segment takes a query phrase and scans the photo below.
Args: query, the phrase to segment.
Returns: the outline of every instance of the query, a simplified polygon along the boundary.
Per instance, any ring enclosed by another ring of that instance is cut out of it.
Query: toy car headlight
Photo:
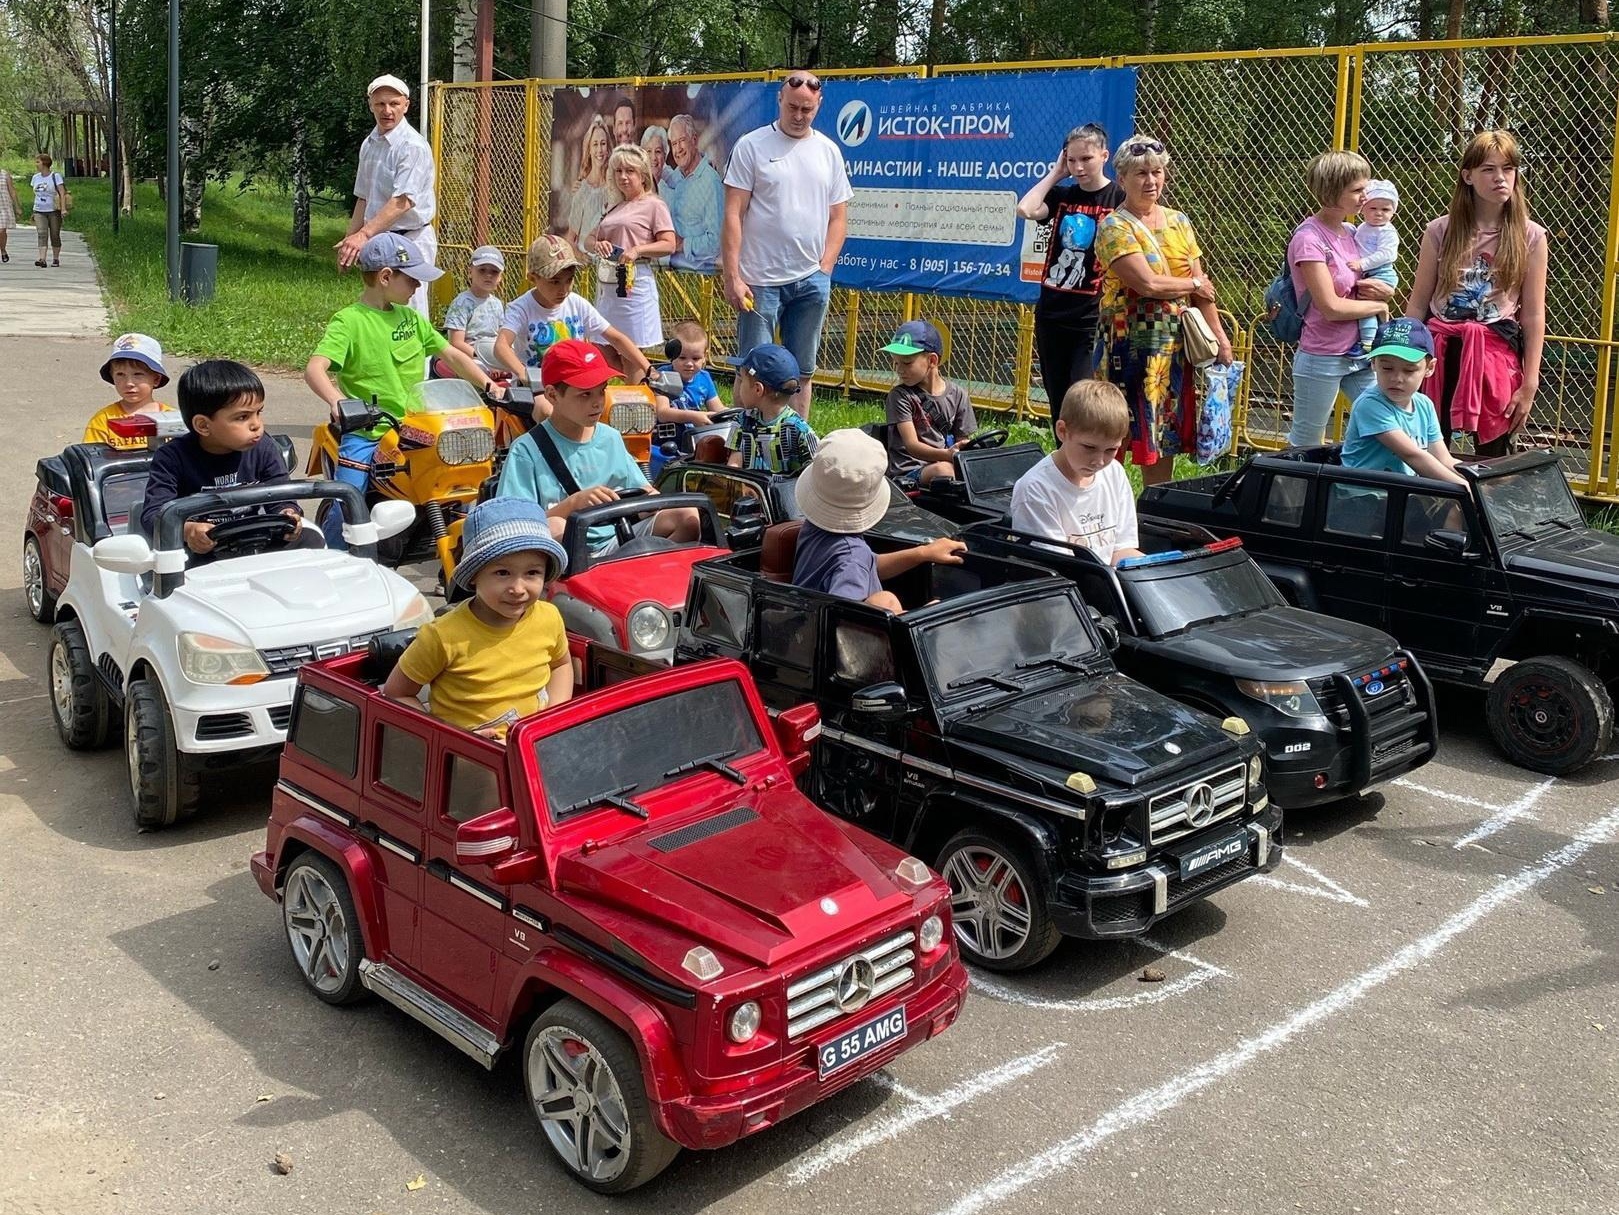
[[[1263,763],[1262,756],[1256,752],[1250,759],[1248,763],[1248,780],[1251,786],[1258,783],[1263,779]]]
[[[934,914],[926,918],[922,923],[919,934],[919,946],[922,953],[928,953],[938,948],[943,939],[944,933],[943,921],[941,916]]]
[[[1322,716],[1322,711],[1314,695],[1304,681],[1274,682],[1238,679],[1235,684],[1243,694],[1267,704],[1287,716],[1301,719]]]
[[[748,1001],[734,1008],[727,1020],[727,1035],[732,1041],[740,1044],[750,1041],[758,1032],[761,1022],[761,1007],[756,1001]]]
[[[432,619],[433,615],[431,607],[423,595],[417,592],[400,610],[392,626],[395,630],[422,625]]]
[[[493,457],[495,447],[493,431],[486,427],[473,427],[465,429],[448,430],[440,434],[436,443],[437,456],[447,465],[455,466],[488,461]]]
[[[627,618],[627,633],[633,651],[655,651],[663,648],[668,644],[673,628],[673,620],[667,610],[657,603],[645,602],[634,607]]]
[[[244,685],[258,682],[270,676],[269,668],[255,649],[237,642],[202,633],[184,632],[178,636],[178,652],[181,674],[192,682],[211,685]]]

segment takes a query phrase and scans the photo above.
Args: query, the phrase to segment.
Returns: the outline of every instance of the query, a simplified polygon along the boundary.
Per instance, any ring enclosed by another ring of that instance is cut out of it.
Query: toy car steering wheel
[[[956,451],[968,451],[984,449],[997,448],[1004,445],[1009,435],[1008,429],[1000,428],[979,432],[963,442],[956,444]]]
[[[265,515],[254,515],[231,519],[213,525],[209,535],[214,543],[213,553],[218,556],[231,557],[257,554],[285,545],[301,526],[299,519],[285,514],[276,513]]]
[[[620,546],[628,545],[634,538],[633,524],[628,518],[620,518],[613,521],[616,537]],[[631,500],[648,496],[648,491],[640,488],[618,491],[617,501]]]

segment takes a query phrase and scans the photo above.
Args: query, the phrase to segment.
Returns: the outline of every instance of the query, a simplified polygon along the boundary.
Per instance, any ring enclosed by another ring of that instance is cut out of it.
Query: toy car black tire
[[[345,875],[331,860],[315,852],[303,852],[290,863],[282,881],[283,924],[292,955],[306,986],[318,999],[333,1005],[346,1005],[369,996],[361,981],[360,964],[365,955],[359,920]],[[324,983],[310,972],[323,958],[334,961],[337,967]],[[335,914],[341,921],[338,934],[328,933]],[[334,937],[339,953],[335,953],[327,943]],[[314,942],[305,939],[312,934],[317,938]]]
[[[1048,957],[1062,938],[1046,907],[1041,879],[1025,851],[997,836],[970,829],[951,838],[942,849],[933,867],[945,877],[952,890],[952,915],[957,942],[965,960],[989,970],[1008,972],[1030,968]],[[982,947],[985,915],[992,931],[1014,906],[1028,918],[1020,943],[1016,943],[1015,922],[1002,939],[1004,947],[989,953]],[[969,873],[983,873],[987,885],[976,894],[967,889]],[[1004,879],[1004,887],[990,895],[986,887],[999,884],[998,877]],[[974,912],[985,913],[975,920]]]
[[[1565,775],[1579,770],[1607,749],[1613,732],[1614,710],[1610,694],[1600,679],[1580,662],[1561,656],[1544,656],[1519,661],[1500,675],[1489,689],[1486,714],[1489,730],[1499,749],[1516,765],[1549,775]]]
[[[652,1117],[637,1053],[623,1033],[597,1013],[576,1000],[565,998],[550,1006],[535,1020],[525,1039],[522,1064],[525,1088],[547,1142],[569,1173],[582,1184],[599,1193],[613,1194],[635,1189],[663,1171],[679,1152],[679,1146],[659,1131]],[[546,1119],[541,1109],[548,1060],[544,1055],[548,1045],[565,1036],[593,1054],[595,1066],[605,1066],[622,1100],[625,1138],[629,1144],[619,1167],[609,1176],[592,1177],[569,1157],[567,1130],[560,1125],[562,1119]]]
[[[191,816],[199,808],[201,795],[201,773],[190,759],[176,748],[172,722],[163,693],[154,680],[142,679],[130,683],[126,690],[125,719],[125,752],[136,828],[143,831],[162,829]]]
[[[49,590],[44,563],[37,537],[30,533],[24,540],[22,565],[23,571],[23,588],[29,613],[37,622],[48,625],[54,622],[57,599]]]
[[[79,622],[71,619],[57,623],[53,628],[47,665],[53,719],[61,741],[72,750],[92,750],[106,746],[111,722],[111,708],[106,691],[97,675],[86,638]]]

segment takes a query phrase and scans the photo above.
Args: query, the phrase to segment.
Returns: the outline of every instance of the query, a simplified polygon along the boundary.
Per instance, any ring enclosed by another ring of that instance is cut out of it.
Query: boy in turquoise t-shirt
[[[1466,483],[1455,470],[1457,461],[1446,447],[1432,401],[1418,390],[1434,365],[1434,346],[1428,328],[1419,320],[1403,317],[1385,323],[1377,332],[1370,354],[1377,381],[1354,401],[1341,452],[1344,466],[1423,476],[1456,483]]]
[[[415,386],[425,378],[427,358],[440,353],[460,377],[484,390],[489,377],[474,359],[450,345],[408,302],[420,284],[434,282],[444,272],[425,260],[414,242],[389,231],[371,238],[360,251],[358,262],[365,285],[358,302],[344,307],[333,316],[306,367],[304,381],[330,408],[335,422],[337,402],[345,398],[372,402],[397,421],[405,417]],[[380,425],[369,430],[340,436],[336,479],[366,490],[377,443],[387,427]],[[327,510],[323,525],[329,547],[342,548],[342,509]]]

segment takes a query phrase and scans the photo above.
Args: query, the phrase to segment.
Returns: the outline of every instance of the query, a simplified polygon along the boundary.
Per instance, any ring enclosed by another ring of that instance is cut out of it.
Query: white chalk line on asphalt
[[[1510,805],[1501,808],[1493,815],[1454,843],[1452,848],[1459,850],[1497,833],[1516,821],[1534,820],[1536,816],[1529,812],[1554,782],[1556,778],[1548,777]]]
[[[1249,880],[1303,895],[1320,898],[1333,902],[1364,908],[1371,906],[1367,900],[1355,894],[1307,863],[1298,859],[1290,852],[1284,852],[1281,863],[1298,868],[1315,880],[1319,885],[1313,887],[1279,878],[1272,874],[1261,874]]]
[[[1491,813],[1497,813],[1503,810],[1503,806],[1445,790],[1434,788],[1406,778],[1399,778],[1390,783],[1395,786]]]
[[[1056,1060],[1066,1043],[1055,1042],[960,1083],[933,1097],[917,1094],[893,1082],[886,1083],[891,1090],[905,1094],[908,1101],[906,1107],[859,1129],[853,1134],[832,1141],[794,1163],[787,1173],[788,1185],[797,1186],[873,1147],[897,1136],[928,1120],[949,1117],[952,1111],[1047,1066]]]
[[[1427,935],[1402,947],[1387,959],[1278,1022],[1162,1084],[1142,1091],[1102,1115],[1088,1128],[1011,1167],[946,1208],[946,1215],[972,1215],[1003,1202],[1027,1187],[1071,1167],[1114,1135],[1149,1123],[1310,1028],[1352,1007],[1378,988],[1434,956],[1492,912],[1577,862],[1595,845],[1611,841],[1619,830],[1619,808],[1583,829],[1574,840],[1501,881]]]
[[[1106,997],[1048,998],[1032,994],[975,970],[970,973],[973,989],[998,1000],[1037,1010],[1088,1013],[1113,1011],[1159,1003],[1183,994],[1215,978],[1229,978],[1229,972],[1184,951],[1173,949],[1144,937],[1135,940],[1156,953],[1182,961],[1193,968],[1188,974],[1163,982],[1150,985],[1130,995]]]

